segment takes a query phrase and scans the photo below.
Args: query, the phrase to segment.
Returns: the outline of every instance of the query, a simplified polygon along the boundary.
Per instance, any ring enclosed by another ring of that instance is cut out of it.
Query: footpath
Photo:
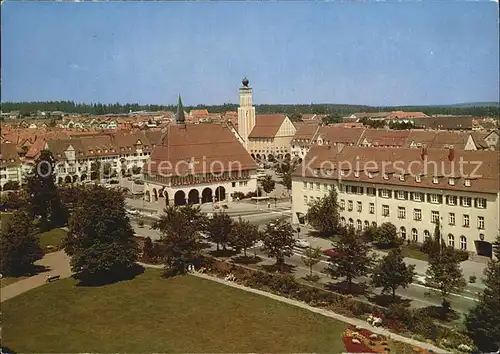
[[[44,266],[47,270],[25,279],[16,282],[1,288],[0,291],[0,302],[3,302],[20,294],[45,284],[48,275],[58,275],[62,278],[69,278],[72,274],[70,267],[70,258],[63,250],[46,254],[41,260],[35,263],[37,265]]]

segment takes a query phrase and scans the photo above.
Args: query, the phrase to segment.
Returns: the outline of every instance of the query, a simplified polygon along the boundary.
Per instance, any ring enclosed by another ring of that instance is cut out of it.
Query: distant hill
[[[480,107],[500,107],[500,102],[471,102],[469,103],[460,103],[448,105],[443,105],[439,107],[452,107],[461,108]]]

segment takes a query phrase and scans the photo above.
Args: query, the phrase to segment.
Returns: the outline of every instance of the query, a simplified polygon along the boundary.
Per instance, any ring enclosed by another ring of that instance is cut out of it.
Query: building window
[[[468,187],[472,186],[471,185],[471,180],[469,179],[465,179],[464,181],[464,185]]]
[[[452,234],[448,234],[448,246],[450,246],[454,248],[454,236]]]
[[[374,220],[372,223],[372,227],[377,227],[377,224]]]
[[[461,237],[460,235],[460,249],[463,250],[467,250],[467,241],[466,237],[462,235]]]
[[[431,235],[429,231],[428,230],[424,230],[424,240],[427,240],[431,238]]]
[[[415,177],[415,181],[417,182],[421,182],[421,176],[420,175],[416,175]]]
[[[437,194],[430,194],[430,202],[434,204],[438,204],[439,202],[439,195]]]
[[[449,225],[453,225],[454,227],[455,223],[455,213],[449,213]]]
[[[308,202],[308,197],[306,196],[304,196],[304,204],[307,204]]]
[[[361,220],[357,220],[357,230],[360,231],[362,230],[362,222]]]
[[[412,232],[412,241],[414,242],[418,242],[418,233],[417,229],[413,228],[411,234]]]
[[[405,196],[405,192],[403,191],[398,190],[396,193],[396,198],[402,200],[406,199]]]
[[[309,197],[309,202],[312,203],[314,203],[314,197],[312,196]]]
[[[389,206],[387,205],[383,205],[382,208],[382,216],[387,217],[389,216]]]
[[[400,235],[403,240],[406,239],[406,231],[405,227],[401,227],[400,230]]]
[[[475,200],[476,208],[485,209],[486,207],[487,202],[486,199],[482,198],[476,198]]]
[[[354,222],[352,218],[349,218],[348,223],[349,223],[349,227],[352,227],[353,229],[354,225]]]
[[[307,189],[307,182],[303,182],[303,189]]]
[[[311,182],[309,182],[309,189],[312,190],[313,188],[313,183]]]
[[[362,202],[358,201],[357,204],[357,212],[362,212]]]
[[[316,190],[319,191],[320,189],[320,183],[316,183]]]
[[[365,220],[364,223],[364,229],[366,229],[370,227],[370,225],[369,221]]]
[[[472,201],[471,197],[462,197],[460,198],[461,202],[461,206],[466,207],[470,207],[472,203],[471,203]]]
[[[422,193],[416,192],[414,192],[413,195],[413,200],[416,201],[420,201],[418,202],[422,201],[423,197],[422,199]]]
[[[353,209],[353,201],[349,200],[348,203],[348,211],[352,211]]]
[[[437,176],[434,176],[432,180],[433,184],[435,184],[439,183],[439,180]]]
[[[485,228],[485,224],[484,217],[480,216],[478,218],[478,229],[484,230],[483,229]]]
[[[403,219],[407,218],[406,217],[406,208],[404,207],[398,207],[398,218]]]
[[[341,217],[341,226],[345,227],[346,223],[346,221],[344,217]]]
[[[232,182],[232,186],[233,188],[236,187],[236,182]],[[240,183],[241,183],[241,182],[240,181]]]
[[[325,184],[323,185],[324,191],[328,191],[328,184]]]
[[[439,221],[439,211],[431,211],[431,222],[434,223],[438,223]]]
[[[421,221],[422,219],[422,214],[421,209],[414,209],[413,216],[414,216],[414,220],[417,221]]]
[[[468,227],[470,226],[470,222],[469,215],[465,214],[463,216],[463,227]]]
[[[374,203],[369,203],[369,212],[370,214],[374,214],[375,212],[375,207]]]
[[[456,196],[446,196],[446,201],[448,205],[453,206],[457,205],[458,197]]]
[[[380,190],[381,196],[381,197],[385,198],[389,198],[389,191],[386,189],[382,189]]]
[[[451,185],[455,185],[455,178],[451,177],[448,179],[448,184]]]
[[[367,195],[371,196],[375,196],[376,194],[376,189],[371,187],[368,187],[367,190]]]
[[[345,209],[345,201],[346,200],[342,199],[340,201],[340,209],[343,210]]]

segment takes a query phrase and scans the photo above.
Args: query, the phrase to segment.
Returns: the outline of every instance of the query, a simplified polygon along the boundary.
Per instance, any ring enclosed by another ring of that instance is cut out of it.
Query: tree
[[[294,231],[289,223],[284,221],[279,221],[275,224],[271,223],[267,224],[265,232],[263,236],[263,249],[269,258],[270,257],[276,258],[276,263],[280,268],[284,263],[284,258],[292,255],[295,242],[293,235]]]
[[[375,240],[379,246],[386,248],[397,246],[399,242],[397,234],[397,230],[395,225],[389,222],[384,222],[377,230],[375,234]]]
[[[252,224],[248,221],[244,220],[240,217],[238,221],[233,224],[228,239],[229,243],[233,248],[238,249],[242,249],[246,258],[247,255],[247,249],[252,246],[256,243],[259,237],[258,227]]]
[[[479,301],[475,307],[470,310],[466,317],[465,323],[469,336],[473,339],[476,346],[483,352],[494,352],[500,348],[500,236],[497,236],[495,253],[496,259],[490,261],[484,272],[486,277],[484,280],[485,288],[483,292],[479,297]]]
[[[354,228],[350,227],[349,228],[340,233],[338,241],[332,243],[332,250],[337,256],[330,259],[330,263],[327,272],[334,278],[345,277],[348,284],[348,291],[352,292],[352,280],[357,277],[365,276],[369,273],[371,268],[375,261],[375,257],[370,255],[371,247],[355,232]]]
[[[343,121],[342,117],[338,114],[331,114],[324,116],[322,119],[322,124],[325,125],[338,123],[342,123]]]
[[[20,186],[19,182],[17,181],[7,181],[4,185],[2,189],[3,190],[5,191],[10,190],[18,190]]]
[[[415,265],[406,265],[403,257],[401,248],[395,248],[388,253],[377,265],[374,270],[372,276],[372,282],[375,287],[382,287],[382,294],[392,290],[392,298],[395,302],[396,294],[396,290],[399,286],[405,288],[412,283],[415,275]]]
[[[442,307],[446,314],[450,308],[450,304],[448,300],[448,296],[452,292],[460,293],[466,285],[456,252],[452,247],[441,246],[440,252],[433,252],[429,254],[429,265],[426,273],[429,278],[427,281],[429,287],[437,289],[441,295],[442,299]]]
[[[335,188],[333,187],[326,196],[321,199],[310,204],[306,217],[310,225],[320,232],[323,236],[331,236],[339,230],[339,219],[340,221],[339,208],[337,198],[337,194]]]
[[[147,237],[144,242],[143,249],[142,248],[143,259],[147,261],[149,261],[153,260],[154,256],[154,248],[153,243],[150,237]]]
[[[36,228],[33,223],[31,217],[27,211],[23,210],[18,210],[12,216],[8,223],[2,228],[0,240],[0,270],[2,274],[11,275],[18,275],[23,274],[32,270],[35,261],[42,259],[44,253],[40,246]]]
[[[180,274],[185,273],[188,265],[195,262],[198,258],[202,249],[202,245],[201,232],[206,229],[206,217],[202,215],[198,206],[187,205],[180,208],[169,206],[165,209],[159,220],[153,225],[153,229],[159,230],[162,234],[160,242],[162,243],[161,252],[161,256],[168,271],[174,274]]]
[[[69,232],[63,242],[66,253],[71,256],[71,267],[73,272],[77,273],[82,281],[99,281],[117,278],[131,270],[138,258],[138,248],[134,237],[134,233],[125,210],[124,196],[120,192],[106,189],[98,185],[85,189],[81,199],[77,201],[69,223]]]
[[[55,160],[52,154],[49,150],[42,150],[31,171],[27,179],[27,193],[30,207],[30,211],[34,217],[39,217],[41,220],[41,231],[45,231],[47,228],[60,226],[66,223],[68,217],[67,212],[60,200],[55,183]]]
[[[270,175],[266,175],[261,181],[261,184],[263,189],[266,193],[266,195],[274,190],[275,186],[275,182]]]
[[[92,161],[90,169],[91,173],[91,180],[99,180],[101,177],[101,170],[100,172],[101,166],[100,161],[97,160],[93,162]]]
[[[219,251],[219,246],[222,246],[223,250],[226,250],[226,246],[228,242],[230,233],[233,225],[233,221],[229,215],[223,211],[221,212],[214,213],[213,218],[209,220],[207,230],[210,237],[211,241],[217,243],[217,251]]]
[[[113,177],[112,176],[112,168],[110,163],[104,163],[102,173],[105,178]]]
[[[313,274],[313,269],[312,271],[313,266],[317,264],[321,259],[322,255],[322,251],[320,247],[312,248],[313,247],[309,247],[305,249],[304,256],[301,257],[303,263],[308,267],[309,267],[311,277]]]
[[[290,161],[290,159],[284,159],[277,165],[277,169],[276,171],[280,178],[281,179],[279,183],[283,185],[289,191],[291,190],[292,186],[292,173],[295,168],[295,164]]]

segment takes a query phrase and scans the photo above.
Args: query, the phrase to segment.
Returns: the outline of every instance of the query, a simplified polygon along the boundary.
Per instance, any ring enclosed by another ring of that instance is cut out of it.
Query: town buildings
[[[223,124],[187,124],[181,102],[179,97],[179,106],[175,124],[169,125],[163,134],[158,145],[153,149],[150,161],[144,165],[144,188],[146,200],[167,205],[175,205],[196,204],[232,201],[231,195],[235,192],[247,193],[255,191],[257,187],[256,172],[257,166],[252,158],[228,127]]]
[[[240,101],[240,105],[238,109],[238,133],[243,141],[243,145],[253,158],[259,160],[271,160],[278,158],[290,157],[290,144],[296,132],[296,128],[288,117],[284,114],[262,115],[256,115],[252,100],[252,88],[248,86],[250,82],[246,78],[242,81],[243,87],[239,88]]]
[[[385,222],[391,222],[397,227],[400,236],[413,242],[422,242],[434,234],[435,224],[439,222],[441,234],[448,245],[479,255],[492,257],[492,244],[500,231],[500,222],[498,216],[500,211],[499,174],[499,154],[495,151],[468,151],[455,149],[411,148],[381,148],[350,146],[314,145],[294,173],[292,179],[292,203],[293,223],[304,223],[309,204],[321,198],[332,188],[336,188],[340,209],[341,223],[361,230],[371,225],[379,225]]]

